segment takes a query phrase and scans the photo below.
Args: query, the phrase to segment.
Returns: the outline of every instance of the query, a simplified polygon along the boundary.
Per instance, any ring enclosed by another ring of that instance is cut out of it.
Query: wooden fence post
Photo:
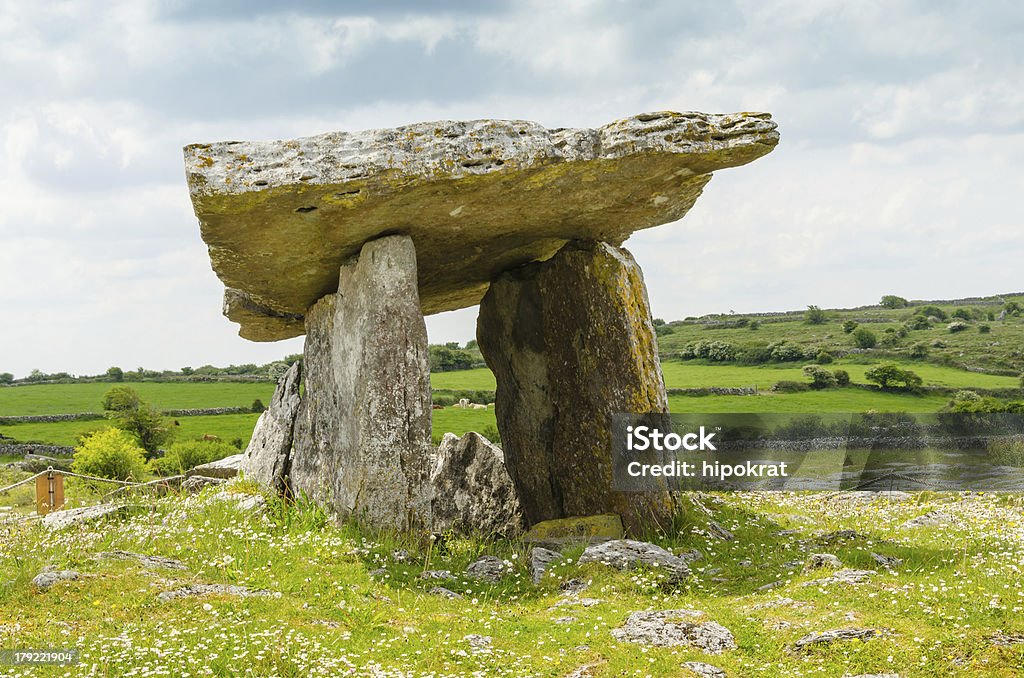
[[[36,499],[37,513],[43,515],[53,510],[62,508],[65,502],[64,495],[63,474],[50,468],[47,473],[36,478]]]

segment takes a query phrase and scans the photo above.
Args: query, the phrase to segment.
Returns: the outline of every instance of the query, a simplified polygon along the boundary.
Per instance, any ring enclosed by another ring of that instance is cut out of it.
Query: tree
[[[166,425],[163,417],[156,408],[141,399],[135,390],[126,386],[118,386],[110,389],[104,396],[103,405],[109,419],[115,423],[116,427],[132,435],[147,452],[154,453],[163,445],[170,441],[173,436],[173,430]]]
[[[122,382],[124,378],[124,372],[120,367],[116,366],[112,366],[106,371],[106,375],[111,381],[118,382]]]
[[[825,323],[828,318],[827,313],[822,309],[815,305],[809,305],[804,315],[805,322],[816,325]]]
[[[906,308],[909,304],[907,299],[894,295],[884,295],[880,301],[880,305],[886,308],[893,309]]]
[[[904,390],[913,390],[921,386],[923,382],[922,378],[912,371],[903,369],[894,364],[884,364],[875,366],[865,372],[865,378],[869,381],[877,384],[883,389],[898,388]]]
[[[5,372],[0,374],[0,384],[8,384],[13,383],[14,379],[14,374]]]
[[[859,323],[854,320],[850,319],[843,322],[842,327],[844,333],[849,334],[851,333],[858,327]]]
[[[194,373],[194,369],[190,366],[185,366],[180,368],[181,374],[185,376],[189,376]]]
[[[819,390],[834,386],[837,384],[835,376],[832,372],[818,365],[805,365],[802,370],[804,375],[811,379],[811,388]]]
[[[869,329],[864,327],[858,327],[852,334],[854,342],[857,347],[864,349],[874,348],[877,344],[878,340],[876,334]]]

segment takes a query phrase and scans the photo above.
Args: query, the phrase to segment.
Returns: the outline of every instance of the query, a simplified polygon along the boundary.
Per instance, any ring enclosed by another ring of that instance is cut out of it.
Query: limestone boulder
[[[241,470],[246,478],[254,480],[263,486],[275,491],[284,489],[292,450],[294,423],[299,410],[300,400],[301,362],[296,361],[279,379],[269,407],[260,415],[241,463]]]
[[[775,124],[766,113],[715,114],[660,112],[634,116],[594,129],[547,129],[533,122],[501,120],[427,122],[391,129],[331,133],[285,141],[200,143],[183,149],[190,196],[216,273],[226,286],[225,313],[241,326],[240,335],[256,341],[272,341],[308,332],[303,316],[323,296],[337,291],[337,270],[368,241],[398,232],[412,238],[419,256],[419,295],[425,314],[476,305],[496,275],[520,264],[548,258],[570,240],[597,240],[619,245],[634,231],[676,221],[690,209],[715,170],[746,164],[772,151],[779,139]]]
[[[658,647],[688,646],[697,648],[709,654],[718,654],[737,647],[733,634],[725,627],[716,622],[707,620],[703,612],[694,610],[678,609],[676,610],[648,611],[633,612],[622,626],[612,630],[612,636],[618,641]]]
[[[517,494],[505,466],[503,451],[478,433],[469,432],[460,437],[450,433],[445,435],[435,455],[430,481],[432,496],[431,509],[434,533],[454,530],[467,533],[513,537],[522,531],[523,522]]]
[[[620,491],[614,485],[616,461],[613,457],[613,417],[624,412],[650,416],[646,424],[669,430],[668,406],[648,299],[641,271],[629,252],[606,243],[573,241],[550,259],[509,271],[493,281],[480,306],[477,330],[479,348],[497,380],[495,411],[509,473],[515,482],[528,524],[551,519],[607,513],[619,514],[627,532],[639,533],[649,528],[666,525],[676,511],[676,500],[666,482],[660,486],[666,491]],[[665,454],[651,463],[667,463],[669,453]]]
[[[243,453],[233,455],[208,463],[197,466],[186,472],[186,476],[190,477],[195,476],[203,476],[207,478],[229,479],[237,476],[242,464],[243,458]]]
[[[356,258],[340,268],[337,294],[326,295],[311,308],[305,319],[307,335],[304,354],[305,388],[294,429],[289,481],[293,495],[305,493],[314,501],[344,516],[350,516],[375,529],[428,530],[430,525],[429,461],[431,442],[431,398],[426,328],[418,300],[416,252],[410,237],[392,236],[369,242]]]
[[[624,539],[588,546],[578,560],[579,564],[598,562],[622,570],[630,570],[640,566],[646,566],[664,571],[668,580],[675,583],[681,582],[689,576],[690,572],[685,559],[677,557],[667,550],[654,544],[634,540]]]

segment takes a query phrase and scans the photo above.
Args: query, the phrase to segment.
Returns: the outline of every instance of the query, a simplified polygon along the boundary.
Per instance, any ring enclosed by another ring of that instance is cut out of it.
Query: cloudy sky
[[[887,292],[915,298],[946,298],[1023,290],[1024,6],[1020,2],[868,2],[619,0],[400,2],[176,2],[75,0],[68,2],[0,2],[0,369],[23,377],[33,368],[90,375],[115,365],[153,369],[268,361],[301,350],[301,339],[273,344],[246,343],[220,314],[221,285],[212,272],[184,184],[181,147],[187,143],[234,139],[272,139],[441,119],[518,118],[553,126],[594,126],[649,110],[770,111],[779,124],[783,140],[775,152],[751,165],[718,173],[689,215],[680,222],[637,234],[627,244],[643,267],[655,315],[670,319],[713,312],[869,304]],[[475,308],[428,319],[432,342],[473,338]]]

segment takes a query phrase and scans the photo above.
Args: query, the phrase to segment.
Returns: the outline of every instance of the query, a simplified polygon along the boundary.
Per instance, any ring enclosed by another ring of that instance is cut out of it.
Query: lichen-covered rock
[[[612,630],[612,635],[616,640],[659,647],[692,646],[711,654],[717,654],[737,647],[734,636],[727,628],[713,621],[702,621],[705,613],[693,610],[680,609],[674,610],[632,612],[623,626]]]
[[[241,463],[241,471],[247,479],[254,480],[263,486],[275,491],[284,490],[292,448],[294,423],[300,406],[301,363],[297,361],[279,379],[269,406],[259,417]]]
[[[185,570],[188,568],[181,561],[161,556],[153,556],[121,550],[113,550],[115,551],[103,552],[96,554],[96,559],[117,560],[129,560],[134,561],[148,569],[161,568],[179,570]]]
[[[426,328],[418,302],[416,253],[411,238],[392,235],[366,244],[358,258],[340,268],[338,292],[320,299],[305,317],[307,333],[304,355],[305,389],[295,424],[289,481],[294,495],[304,492],[314,501],[344,516],[354,517],[373,529],[429,530],[429,460],[431,436],[431,398]]]
[[[165,603],[180,598],[197,597],[211,595],[227,595],[245,598],[250,597],[263,597],[275,595],[271,591],[260,589],[251,589],[245,586],[218,584],[191,584],[177,589],[161,592],[157,597],[160,603]]]
[[[691,661],[682,663],[683,668],[687,669],[693,674],[702,678],[727,678],[726,672],[718,667],[707,663]]]
[[[623,570],[629,570],[642,565],[662,569],[671,582],[680,582],[690,574],[686,561],[674,555],[665,549],[654,544],[625,539],[588,546],[578,560],[579,564],[598,562]]]
[[[192,475],[183,481],[180,488],[183,493],[190,494],[196,494],[204,488],[209,486],[225,484],[227,480],[223,478],[215,478],[199,475]]]
[[[843,584],[856,585],[862,583],[877,572],[873,570],[861,570],[849,568],[844,568],[825,578],[804,582],[801,586],[823,586],[833,584]]]
[[[227,288],[224,311],[241,326],[241,336],[262,342],[300,335],[306,329],[299,320],[321,296],[336,291],[336,269],[367,242],[388,233],[402,232],[414,239],[420,262],[420,297],[426,314],[478,304],[491,279],[505,269],[550,256],[570,239],[594,239],[620,244],[634,231],[676,221],[690,209],[715,170],[742,165],[770,152],[779,141],[775,123],[764,113],[711,114],[662,112],[634,116],[596,129],[546,129],[533,122],[492,120],[426,122],[398,128],[332,133],[286,141],[195,144],[183,149],[189,190],[214,269]]]
[[[503,576],[508,573],[510,568],[499,557],[488,555],[484,555],[479,558],[468,566],[466,572],[467,577],[472,579],[496,582]]]
[[[606,513],[618,513],[629,533],[668,522],[677,509],[674,495],[667,491],[623,492],[613,488],[612,416],[621,413],[653,414],[651,424],[668,431],[668,406],[647,295],[639,267],[627,251],[605,243],[573,241],[548,260],[502,274],[491,285],[480,306],[477,333],[480,348],[496,379],[496,415],[508,470],[515,482],[528,524],[548,519]],[[668,462],[665,452],[656,462]]]
[[[804,650],[811,647],[823,645],[828,645],[838,641],[859,640],[865,640],[875,637],[877,633],[876,629],[862,628],[848,628],[846,629],[839,629],[820,632],[813,632],[802,637],[796,641],[795,648],[799,650]]]
[[[467,432],[461,438],[451,433],[445,435],[436,452],[430,482],[432,494],[431,509],[434,532],[458,531],[464,533],[513,537],[521,533],[523,521],[516,492],[505,466],[503,451],[476,432]]]
[[[617,514],[601,514],[590,516],[579,516],[541,521],[533,525],[523,536],[524,542],[557,548],[568,545],[597,543],[624,538],[624,531],[621,519]]]

